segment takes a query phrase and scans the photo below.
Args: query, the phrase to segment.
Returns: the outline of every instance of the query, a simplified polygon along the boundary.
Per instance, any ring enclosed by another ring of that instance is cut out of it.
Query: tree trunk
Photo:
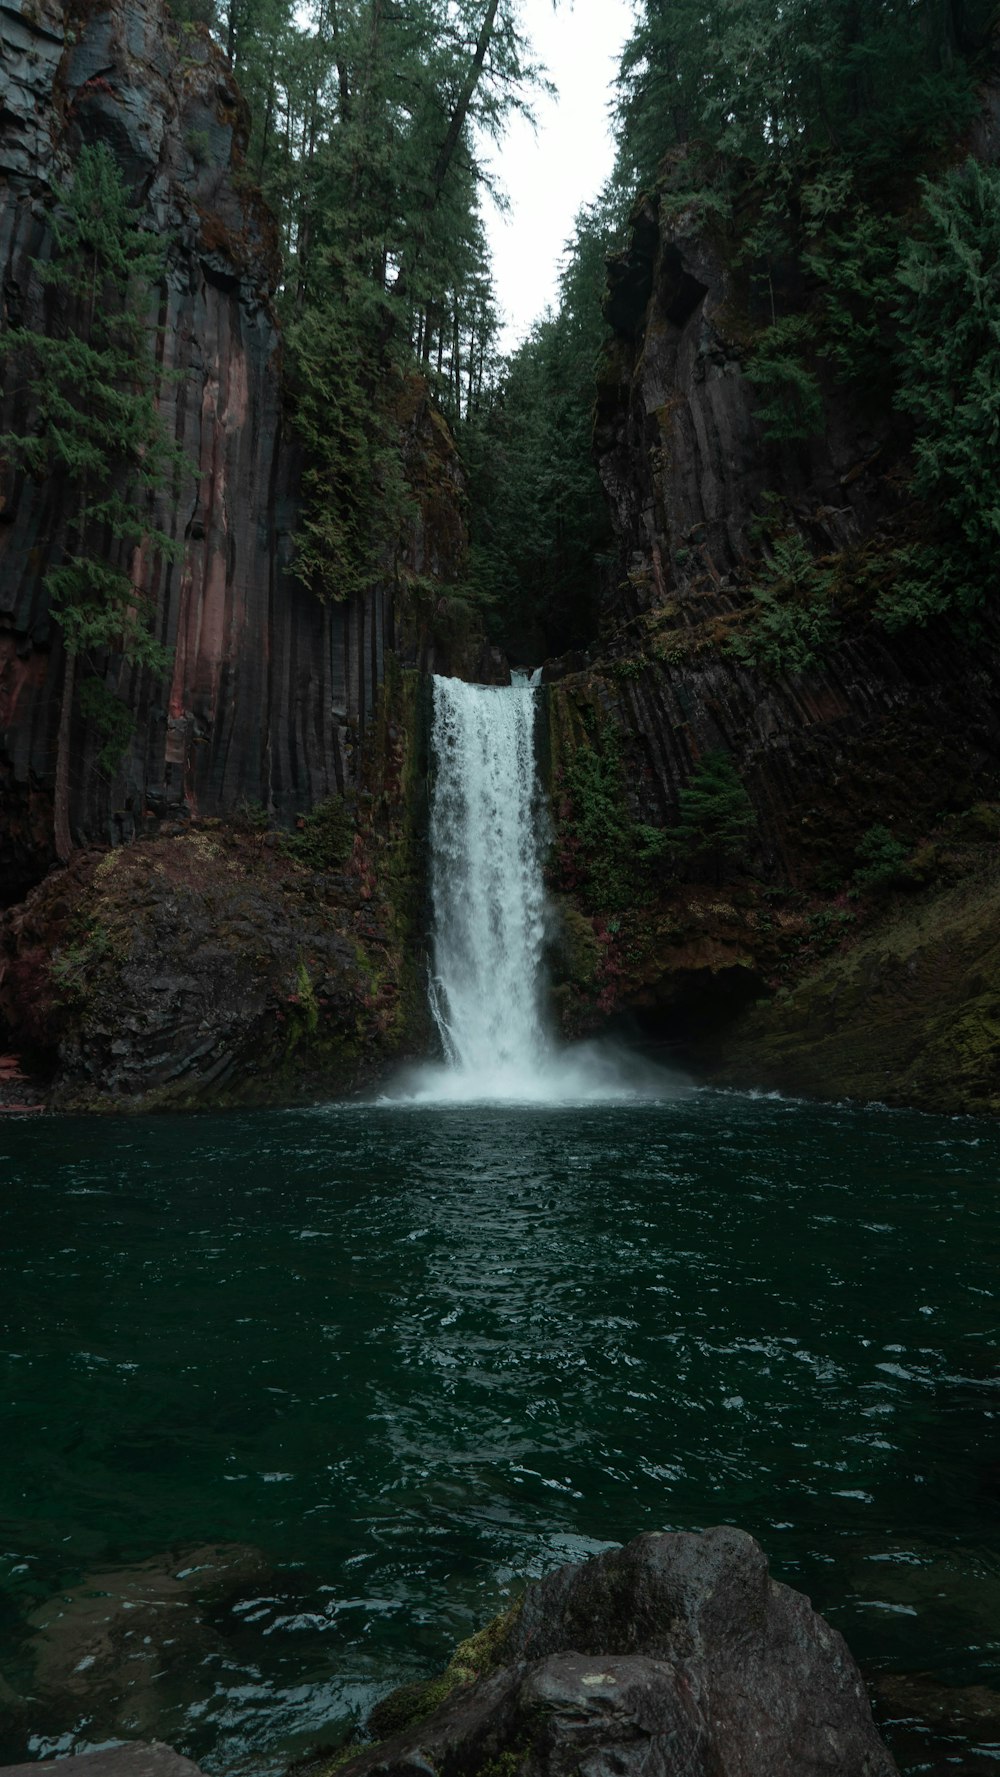
[[[438,204],[448,172],[478,86],[494,31],[500,0],[489,0],[474,52],[432,169],[428,193],[421,207],[424,217],[430,216]],[[425,239],[426,227],[419,224],[414,232],[410,261],[401,263],[394,286],[394,292],[399,299],[406,295],[410,276]],[[381,342],[384,348],[389,336],[388,325]]]
[[[478,85],[494,30],[500,0],[489,0],[474,54],[433,169],[430,199],[427,208],[433,208],[439,198],[473,98]]]
[[[66,652],[57,746],[54,794],[54,841],[57,858],[64,864],[68,862],[74,849],[69,816],[69,789],[71,728],[74,696],[76,657],[74,653]]]

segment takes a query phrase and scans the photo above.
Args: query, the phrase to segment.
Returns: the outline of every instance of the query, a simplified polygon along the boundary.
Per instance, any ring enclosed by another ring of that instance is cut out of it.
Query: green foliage
[[[833,572],[819,567],[798,532],[788,532],[772,540],[771,559],[763,573],[755,579],[752,589],[754,602],[747,627],[730,639],[729,648],[743,663],[774,673],[808,671],[837,637],[838,625],[830,601]]]
[[[876,824],[866,831],[857,844],[856,853],[859,863],[853,874],[854,884],[860,888],[875,888],[888,886],[905,878],[904,866],[909,855],[909,848],[894,837],[884,825]]]
[[[607,332],[599,308],[606,278],[605,259],[617,222],[613,206],[597,204],[579,214],[562,276],[560,311],[541,320],[503,368],[490,403],[458,433],[469,475],[474,567],[481,584],[488,588],[502,612],[494,626],[501,640],[535,633],[548,654],[584,644],[593,634],[599,589],[600,562],[611,541],[607,505],[591,455],[595,366]]]
[[[113,953],[113,941],[107,929],[92,916],[75,926],[77,935],[57,948],[49,960],[49,974],[59,1000],[68,1005],[85,1005],[92,990],[91,976],[95,968]]]
[[[320,1010],[311,978],[305,962],[300,958],[297,964],[296,975],[296,993],[303,1013],[306,1031],[309,1035],[314,1035],[319,1025]]]
[[[109,539],[125,551],[143,548],[164,556],[176,553],[176,545],[155,522],[155,494],[169,487],[186,463],[168,439],[157,410],[157,370],[147,337],[146,311],[149,287],[163,272],[163,246],[138,226],[121,174],[106,144],[82,148],[71,184],[59,189],[51,221],[57,247],[53,260],[36,268],[39,277],[58,291],[60,323],[50,334],[15,328],[0,337],[0,356],[9,359],[31,393],[36,425],[32,433],[0,436],[0,450],[37,476],[60,475],[72,493],[60,554],[45,580],[70,656],[85,650],[112,651],[162,674],[169,656],[149,628],[149,603],[140,580],[108,559]]]
[[[1000,170],[969,160],[937,181],[924,181],[922,214],[915,234],[904,245],[898,275],[897,405],[915,420],[913,492],[932,516],[936,534],[930,543],[899,553],[897,582],[881,601],[877,612],[890,629],[951,609],[969,613],[983,604],[992,585],[1000,527]]]
[[[78,695],[79,707],[85,718],[103,739],[98,756],[98,767],[111,777],[117,771],[134,735],[135,727],[133,716],[129,708],[107,688],[100,678],[90,677],[80,685]]]
[[[668,836],[670,846],[678,857],[687,861],[709,852],[714,855],[718,871],[726,860],[737,858],[743,853],[757,825],[754,809],[729,754],[719,749],[707,752],[696,767],[688,783],[678,794],[679,820]]]
[[[806,361],[806,355],[815,340],[815,328],[807,316],[789,315],[780,318],[758,335],[745,372],[748,379],[760,392],[756,413],[768,438],[777,441],[805,440],[823,430],[824,418],[823,402],[818,378]]]
[[[679,795],[679,821],[672,829],[655,828],[634,820],[629,810],[624,764],[617,734],[607,727],[602,733],[600,746],[578,745],[561,778],[563,809],[558,836],[558,856],[563,886],[579,894],[585,906],[596,912],[614,912],[646,903],[665,863],[685,865],[710,855],[719,875],[725,863],[741,857],[757,825],[755,811],[729,755],[719,749],[706,754]]]
[[[946,0],[877,0],[696,0],[639,0],[635,29],[624,52],[619,89],[620,150],[617,176],[626,189],[654,183],[662,156],[673,147],[702,144],[718,159],[721,176],[738,164],[766,177],[831,156],[854,168],[867,185],[895,176],[902,156],[938,146],[960,133],[974,106],[975,59],[987,42],[994,8],[991,0],[970,0],[961,8]]]
[[[206,165],[210,157],[210,141],[207,129],[190,130],[185,137],[185,146],[197,166]]]
[[[601,751],[590,745],[578,746],[564,772],[561,788],[570,810],[560,827],[561,864],[570,886],[581,888],[586,903],[596,909],[621,909],[634,902],[636,893],[634,864],[635,844],[634,824],[629,813],[624,771],[619,742],[611,729],[603,733]]]
[[[366,590],[379,575],[389,574],[411,507],[401,456],[400,428],[392,404],[400,382],[390,373],[376,378],[366,354],[366,342],[374,355],[376,333],[365,305],[357,297],[340,311],[315,306],[288,328],[289,377],[294,399],[295,427],[307,451],[302,480],[303,510],[297,535],[294,572],[322,598],[341,601]]]
[[[882,399],[892,379],[892,354],[886,347],[892,336],[893,312],[898,295],[896,273],[902,233],[901,220],[851,198],[853,181],[850,174],[831,195],[831,202],[841,200],[844,210],[832,216],[815,205],[815,185],[802,192],[803,203],[810,204],[814,244],[802,256],[805,268],[822,283],[819,353],[840,375],[859,383],[861,392],[875,393]],[[824,231],[816,238],[820,223]]]
[[[809,915],[809,929],[814,948],[821,954],[828,954],[840,946],[857,920],[857,915],[853,910],[841,907],[825,907]]]
[[[281,304],[287,328],[289,411],[304,448],[303,510],[295,570],[325,600],[362,593],[391,573],[412,515],[407,489],[399,405],[403,379],[418,368],[453,423],[474,418],[493,370],[498,323],[479,204],[485,178],[480,143],[498,132],[537,76],[517,24],[515,0],[486,8],[477,0],[409,0],[404,8],[372,0],[224,0],[220,26],[254,119],[247,164],[278,213],[285,264]]]
[[[920,627],[947,612],[954,606],[970,611],[983,601],[987,589],[979,575],[976,562],[938,543],[905,546],[892,552],[889,583],[880,588],[875,605],[875,615],[891,635],[911,626]]]
[[[312,811],[298,818],[295,833],[283,837],[283,850],[296,861],[311,870],[324,872],[342,869],[350,857],[355,831],[354,812],[341,797],[332,797],[316,806]]]

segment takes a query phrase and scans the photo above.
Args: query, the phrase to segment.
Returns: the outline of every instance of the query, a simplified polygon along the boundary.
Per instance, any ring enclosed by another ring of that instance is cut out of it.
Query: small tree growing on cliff
[[[116,564],[125,547],[173,555],[177,545],[150,520],[153,495],[171,482],[185,459],[169,440],[156,407],[157,370],[147,337],[145,316],[150,285],[163,273],[163,246],[138,227],[119,169],[107,145],[83,148],[71,183],[59,189],[51,223],[56,249],[51,262],[35,264],[38,277],[59,294],[49,332],[13,328],[0,338],[0,356],[22,367],[34,422],[31,432],[0,435],[0,451],[38,478],[55,477],[68,494],[66,526],[45,583],[62,636],[65,659],[55,772],[54,833],[57,856],[65,862],[72,850],[69,816],[70,742],[78,659],[111,651],[162,676],[170,656],[151,631],[149,600],[137,576]],[[107,740],[116,726],[120,738],[122,707],[96,676],[87,682],[84,713]]]
[[[670,834],[671,849],[684,861],[705,854],[713,855],[717,880],[721,880],[724,862],[742,852],[756,826],[756,818],[753,806],[728,753],[718,749],[706,753],[695,769],[689,782],[679,793],[680,821]]]

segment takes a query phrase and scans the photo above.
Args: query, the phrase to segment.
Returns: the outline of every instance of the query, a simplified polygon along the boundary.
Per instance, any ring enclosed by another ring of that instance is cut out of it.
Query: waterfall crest
[[[434,911],[431,1002],[450,1072],[476,1094],[522,1096],[526,1085],[536,1084],[551,1066],[554,1049],[544,1021],[542,959],[545,930],[545,895],[542,860],[547,828],[535,764],[533,687],[519,675],[509,687],[482,686],[435,676],[433,740],[436,776],[431,825],[431,883]]]

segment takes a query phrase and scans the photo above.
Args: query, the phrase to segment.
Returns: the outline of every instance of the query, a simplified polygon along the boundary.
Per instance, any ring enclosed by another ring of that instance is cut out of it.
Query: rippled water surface
[[[206,1542],[252,1544],[267,1566],[136,1704],[135,1724],[220,1769],[271,1767],[316,1738],[335,1738],[391,1684],[438,1669],[454,1642],[497,1609],[521,1577],[647,1530],[736,1522],[762,1538],[778,1576],[805,1590],[845,1633],[868,1672],[929,1673],[952,1686],[994,1686],[1000,1642],[1000,1435],[997,1354],[1000,1132],[989,1123],[696,1092],[657,1104],[571,1108],[380,1106],[139,1123],[38,1119],[1,1127],[0,1370],[0,1547],[5,1584],[0,1612],[0,1762],[105,1739],[115,1729],[32,1667],[52,1598],[129,1588],[128,1568],[156,1557],[167,1571]],[[1000,1750],[968,1727],[951,1730],[943,1758],[968,1771]],[[928,1766],[892,1728],[910,1771]]]

